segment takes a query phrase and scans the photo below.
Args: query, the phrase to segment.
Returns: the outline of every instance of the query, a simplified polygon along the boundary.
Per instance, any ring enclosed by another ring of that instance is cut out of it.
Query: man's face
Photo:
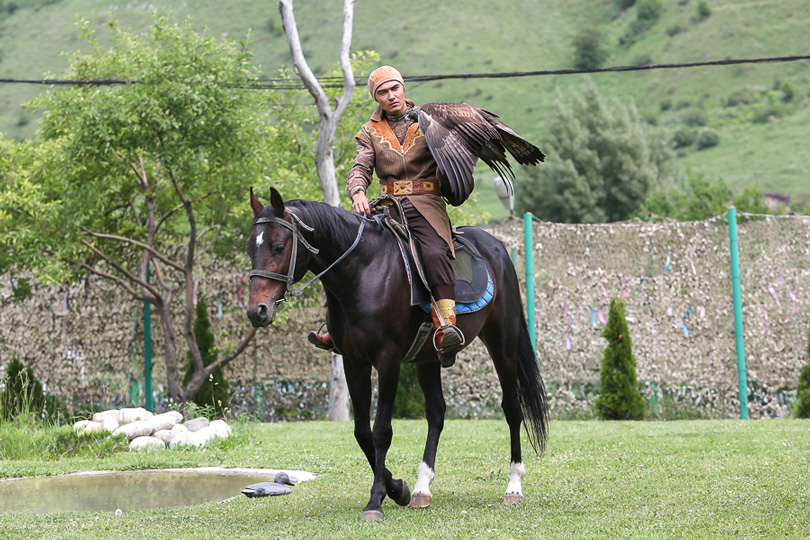
[[[402,114],[407,110],[407,105],[405,101],[404,88],[400,82],[396,81],[390,81],[381,85],[377,90],[375,94],[375,98],[385,112],[390,115],[394,116]]]

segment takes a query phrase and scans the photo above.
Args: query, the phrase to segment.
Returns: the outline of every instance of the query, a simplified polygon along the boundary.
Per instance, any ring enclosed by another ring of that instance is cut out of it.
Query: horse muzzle
[[[269,305],[265,303],[259,303],[254,305],[249,305],[246,310],[246,314],[251,323],[254,328],[260,328],[268,326],[274,321],[276,313],[276,304]]]

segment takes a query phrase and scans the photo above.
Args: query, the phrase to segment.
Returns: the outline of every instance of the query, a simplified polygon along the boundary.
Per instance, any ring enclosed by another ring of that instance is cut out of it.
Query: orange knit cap
[[[374,70],[370,75],[368,81],[368,88],[372,98],[376,99],[375,95],[378,88],[384,83],[392,81],[397,81],[404,86],[404,81],[399,71],[391,66],[385,65]]]

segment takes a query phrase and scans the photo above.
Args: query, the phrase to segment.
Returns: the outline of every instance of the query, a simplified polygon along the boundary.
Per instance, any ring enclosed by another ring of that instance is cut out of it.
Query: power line
[[[548,70],[490,73],[449,74],[405,76],[405,82],[423,82],[456,79],[512,78],[538,76],[641,71],[703,67],[711,67],[746,64],[791,62],[810,59],[810,55],[733,59],[693,62],[654,64],[627,66],[615,66],[600,68]],[[102,86],[132,84],[142,84],[142,81],[132,80],[105,79],[101,80],[37,79],[0,79],[0,83],[14,84],[61,85],[83,86]],[[251,82],[238,84],[232,86],[250,89],[285,90],[299,90],[307,88],[298,79],[288,78],[259,78]],[[343,88],[343,76],[324,76],[317,79],[323,88]],[[365,80],[356,80],[356,84],[363,86]]]

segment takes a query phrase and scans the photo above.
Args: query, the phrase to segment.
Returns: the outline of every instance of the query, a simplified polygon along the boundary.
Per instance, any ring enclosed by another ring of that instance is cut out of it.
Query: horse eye
[[[271,250],[273,254],[278,255],[282,254],[283,253],[285,249],[285,245],[283,244],[279,244],[272,246]]]

